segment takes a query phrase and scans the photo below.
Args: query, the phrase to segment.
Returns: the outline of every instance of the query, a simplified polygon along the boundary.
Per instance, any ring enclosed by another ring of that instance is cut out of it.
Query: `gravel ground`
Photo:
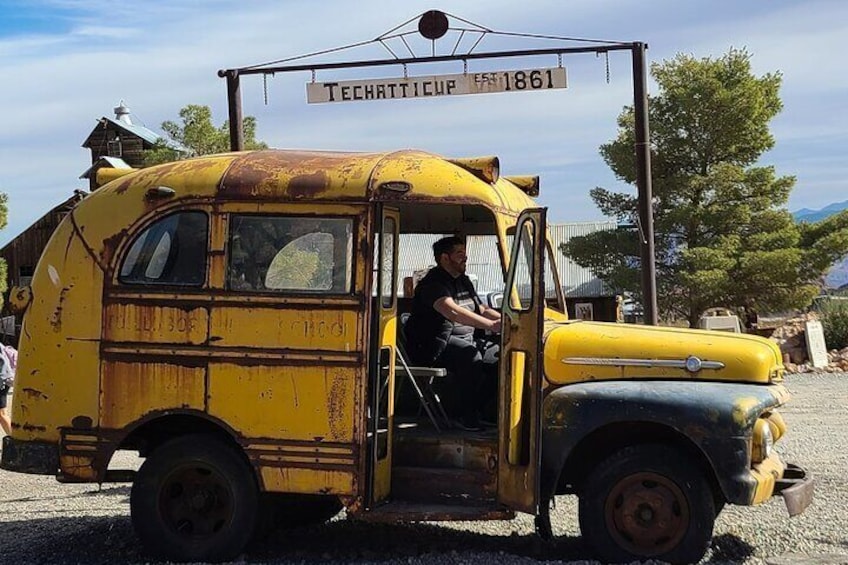
[[[757,508],[728,506],[717,519],[712,547],[702,563],[848,564],[848,481],[843,474],[848,472],[848,374],[788,376],[788,385],[794,394],[793,401],[782,410],[790,431],[778,447],[786,460],[801,464],[815,475],[817,490],[815,500],[802,516],[790,519],[779,497]],[[450,563],[591,563],[578,534],[575,497],[559,497],[552,518],[558,541],[545,545],[535,538],[531,517],[522,515],[512,521],[403,525],[362,524],[338,518],[323,526],[276,534],[271,540],[253,546],[239,563],[339,563],[421,564]],[[129,517],[129,485],[61,485],[50,477],[31,476],[0,471],[0,563],[23,564],[70,563],[148,563],[134,536]],[[122,454],[121,468],[136,459],[129,454]]]

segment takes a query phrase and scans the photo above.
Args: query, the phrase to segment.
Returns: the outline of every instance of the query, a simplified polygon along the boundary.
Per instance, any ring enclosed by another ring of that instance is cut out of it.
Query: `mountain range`
[[[833,203],[819,210],[813,210],[805,208],[792,213],[796,221],[812,223],[820,221],[830,216],[848,208],[848,200],[837,203]],[[848,284],[848,256],[842,260],[834,264],[828,272],[825,278],[826,286],[832,288],[839,288]]]
[[[805,208],[792,213],[795,220],[799,222],[803,221],[805,222],[812,223],[820,221],[832,215],[848,208],[848,200],[842,202],[829,204],[829,205],[819,210],[813,210]]]

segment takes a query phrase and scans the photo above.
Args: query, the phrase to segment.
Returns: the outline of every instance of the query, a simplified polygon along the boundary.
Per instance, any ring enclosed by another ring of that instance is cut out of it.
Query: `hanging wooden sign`
[[[323,103],[418,98],[510,92],[524,92],[567,88],[565,67],[556,67],[520,70],[502,71],[400,78],[322,82],[307,83],[307,103]]]

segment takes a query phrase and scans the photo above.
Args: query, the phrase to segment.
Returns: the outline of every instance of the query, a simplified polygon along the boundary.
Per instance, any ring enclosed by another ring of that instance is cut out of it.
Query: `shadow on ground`
[[[456,563],[470,560],[498,562],[510,561],[537,562],[586,560],[591,558],[579,537],[563,537],[551,543],[543,543],[534,534],[501,536],[464,531],[427,524],[375,524],[344,520],[338,520],[321,526],[274,532],[265,540],[254,542],[238,563],[325,563],[330,562],[363,563],[407,562],[412,558],[418,563]],[[0,563],[33,564],[84,563],[91,565],[116,563],[157,563],[143,553],[135,536],[128,516],[35,519],[4,523],[0,535],[0,543],[5,549],[0,555]],[[738,562],[739,558],[753,553],[753,548],[735,536],[726,534],[715,538],[709,564]]]

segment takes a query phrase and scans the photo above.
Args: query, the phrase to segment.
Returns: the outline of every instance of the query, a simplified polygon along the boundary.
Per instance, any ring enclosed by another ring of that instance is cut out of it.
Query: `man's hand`
[[[487,328],[487,331],[497,334],[500,333],[501,329],[501,320],[500,318],[496,320],[490,320],[491,324],[489,328]]]

